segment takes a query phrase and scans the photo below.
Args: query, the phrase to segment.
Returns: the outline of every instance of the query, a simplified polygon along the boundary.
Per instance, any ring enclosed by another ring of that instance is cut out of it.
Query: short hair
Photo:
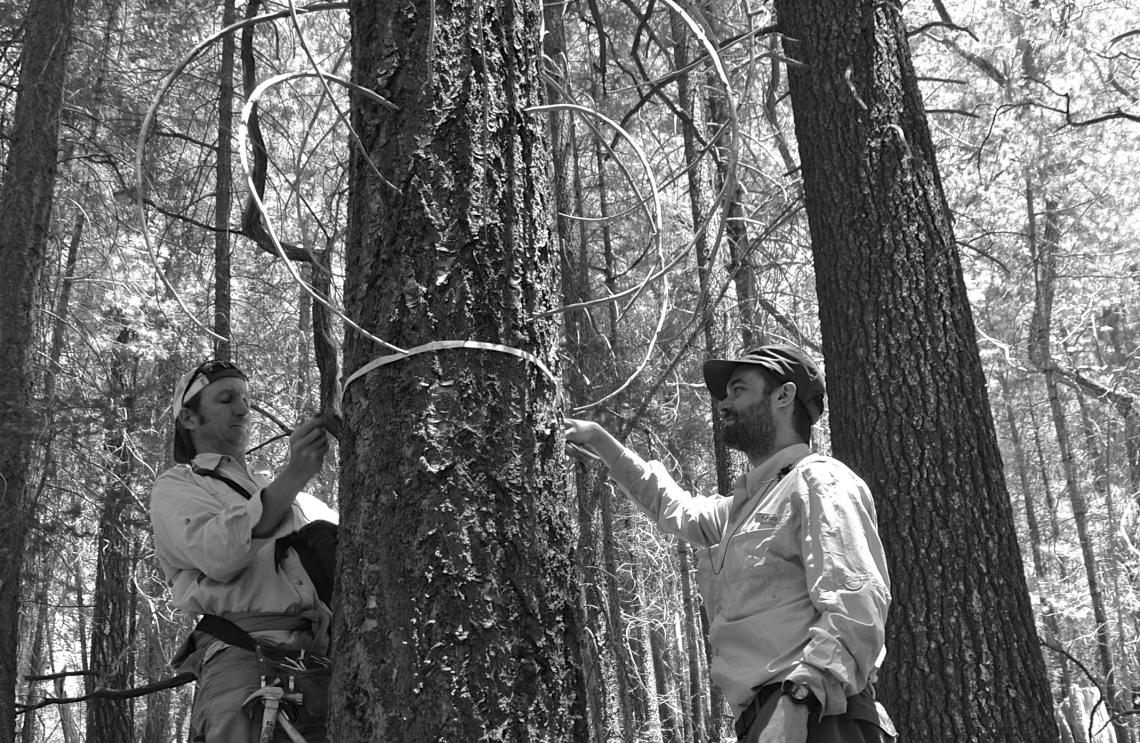
[[[793,432],[805,443],[811,443],[811,430],[813,425],[812,417],[805,405],[797,395],[794,399],[792,419]],[[774,374],[761,367],[753,366],[762,376],[765,380],[767,385],[766,396],[770,395],[780,386],[785,383],[776,378]]]
[[[175,461],[182,463],[189,463],[197,454],[191,431],[183,426],[180,420],[176,420],[174,433],[175,443]],[[182,408],[196,415],[199,414],[201,399],[201,395],[195,395],[184,403]]]

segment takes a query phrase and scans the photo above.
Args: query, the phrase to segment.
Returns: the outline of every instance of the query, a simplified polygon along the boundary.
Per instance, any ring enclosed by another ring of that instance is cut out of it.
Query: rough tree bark
[[[887,548],[895,598],[887,626],[889,655],[880,687],[905,740],[1048,741],[1058,737],[1026,583],[958,253],[898,5],[870,0],[775,0],[787,55],[805,65],[788,71],[815,264],[835,453],[868,480],[879,505],[879,521]]]
[[[8,155],[3,184],[0,188],[0,297],[0,370],[0,466],[0,638],[0,743],[10,743],[15,737],[14,714],[21,575],[27,527],[26,499],[33,440],[39,415],[32,401],[35,290],[46,255],[56,173],[65,66],[72,35],[74,0],[30,0],[24,19],[24,42],[20,60],[20,77],[8,146]]]
[[[346,389],[342,508],[331,721],[331,739],[401,741],[455,740],[550,741],[569,739],[581,710],[571,645],[578,642],[570,522],[561,447],[559,402],[554,385],[535,364],[493,350],[455,349],[420,353],[373,371]],[[527,351],[554,369],[561,320],[534,316],[559,304],[558,258],[550,230],[545,120],[524,110],[540,101],[540,3],[517,0],[468,0],[442,5],[426,0],[350,3],[354,81],[387,97],[399,108],[395,113],[354,95],[352,122],[361,144],[352,152],[345,294],[347,312],[371,332],[404,348],[450,339],[496,343]],[[351,331],[345,345],[345,367],[355,371],[385,350]]]
[[[107,358],[108,390],[104,424],[106,453],[109,459],[107,483],[100,511],[96,581],[93,593],[94,609],[91,619],[91,670],[95,672],[95,685],[112,689],[125,689],[131,687],[135,655],[133,647],[135,619],[132,543],[134,535],[132,527],[140,518],[134,511],[135,498],[131,486],[136,465],[126,431],[137,429],[132,390],[137,382],[138,355],[130,346],[137,334],[124,323]],[[134,739],[134,705],[130,700],[95,698],[86,703],[87,740],[128,743]]]

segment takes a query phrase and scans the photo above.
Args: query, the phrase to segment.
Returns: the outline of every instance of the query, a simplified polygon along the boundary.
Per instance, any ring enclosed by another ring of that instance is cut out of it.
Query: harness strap
[[[257,642],[250,632],[274,630],[299,630],[311,628],[314,624],[306,617],[296,615],[251,613],[247,615],[236,616],[232,619],[212,614],[203,615],[194,630],[206,633],[228,644],[256,652]]]
[[[244,498],[250,500],[253,494],[249,492],[246,488],[236,481],[213,470],[210,470],[193,465],[193,472],[199,475],[209,477],[217,480],[223,482]]]
[[[221,616],[208,614],[203,615],[195,627],[195,631],[200,631],[208,634],[230,645],[237,646],[252,652],[256,651],[257,643],[251,635],[233,622]]]

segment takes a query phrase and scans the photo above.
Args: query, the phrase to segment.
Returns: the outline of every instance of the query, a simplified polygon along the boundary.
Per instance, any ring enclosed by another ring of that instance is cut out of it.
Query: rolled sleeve
[[[611,477],[639,508],[664,532],[675,535],[694,545],[713,546],[720,541],[724,522],[727,517],[731,500],[718,496],[695,496],[676,483],[659,460],[647,462],[627,448],[610,469]]]
[[[863,691],[880,662],[885,643],[885,621],[891,598],[885,556],[878,534],[874,504],[866,485],[852,473],[833,467],[804,467],[804,488],[795,504],[802,512],[803,559],[810,597],[819,613],[799,665],[788,677],[809,684],[823,703],[823,714],[838,714],[846,711],[846,698]]]

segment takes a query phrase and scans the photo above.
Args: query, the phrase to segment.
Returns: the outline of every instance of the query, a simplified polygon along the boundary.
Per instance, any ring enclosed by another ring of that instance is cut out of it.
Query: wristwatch
[[[803,683],[787,679],[782,683],[781,693],[786,696],[795,703],[804,705],[813,710],[820,708],[820,702],[810,687]]]

